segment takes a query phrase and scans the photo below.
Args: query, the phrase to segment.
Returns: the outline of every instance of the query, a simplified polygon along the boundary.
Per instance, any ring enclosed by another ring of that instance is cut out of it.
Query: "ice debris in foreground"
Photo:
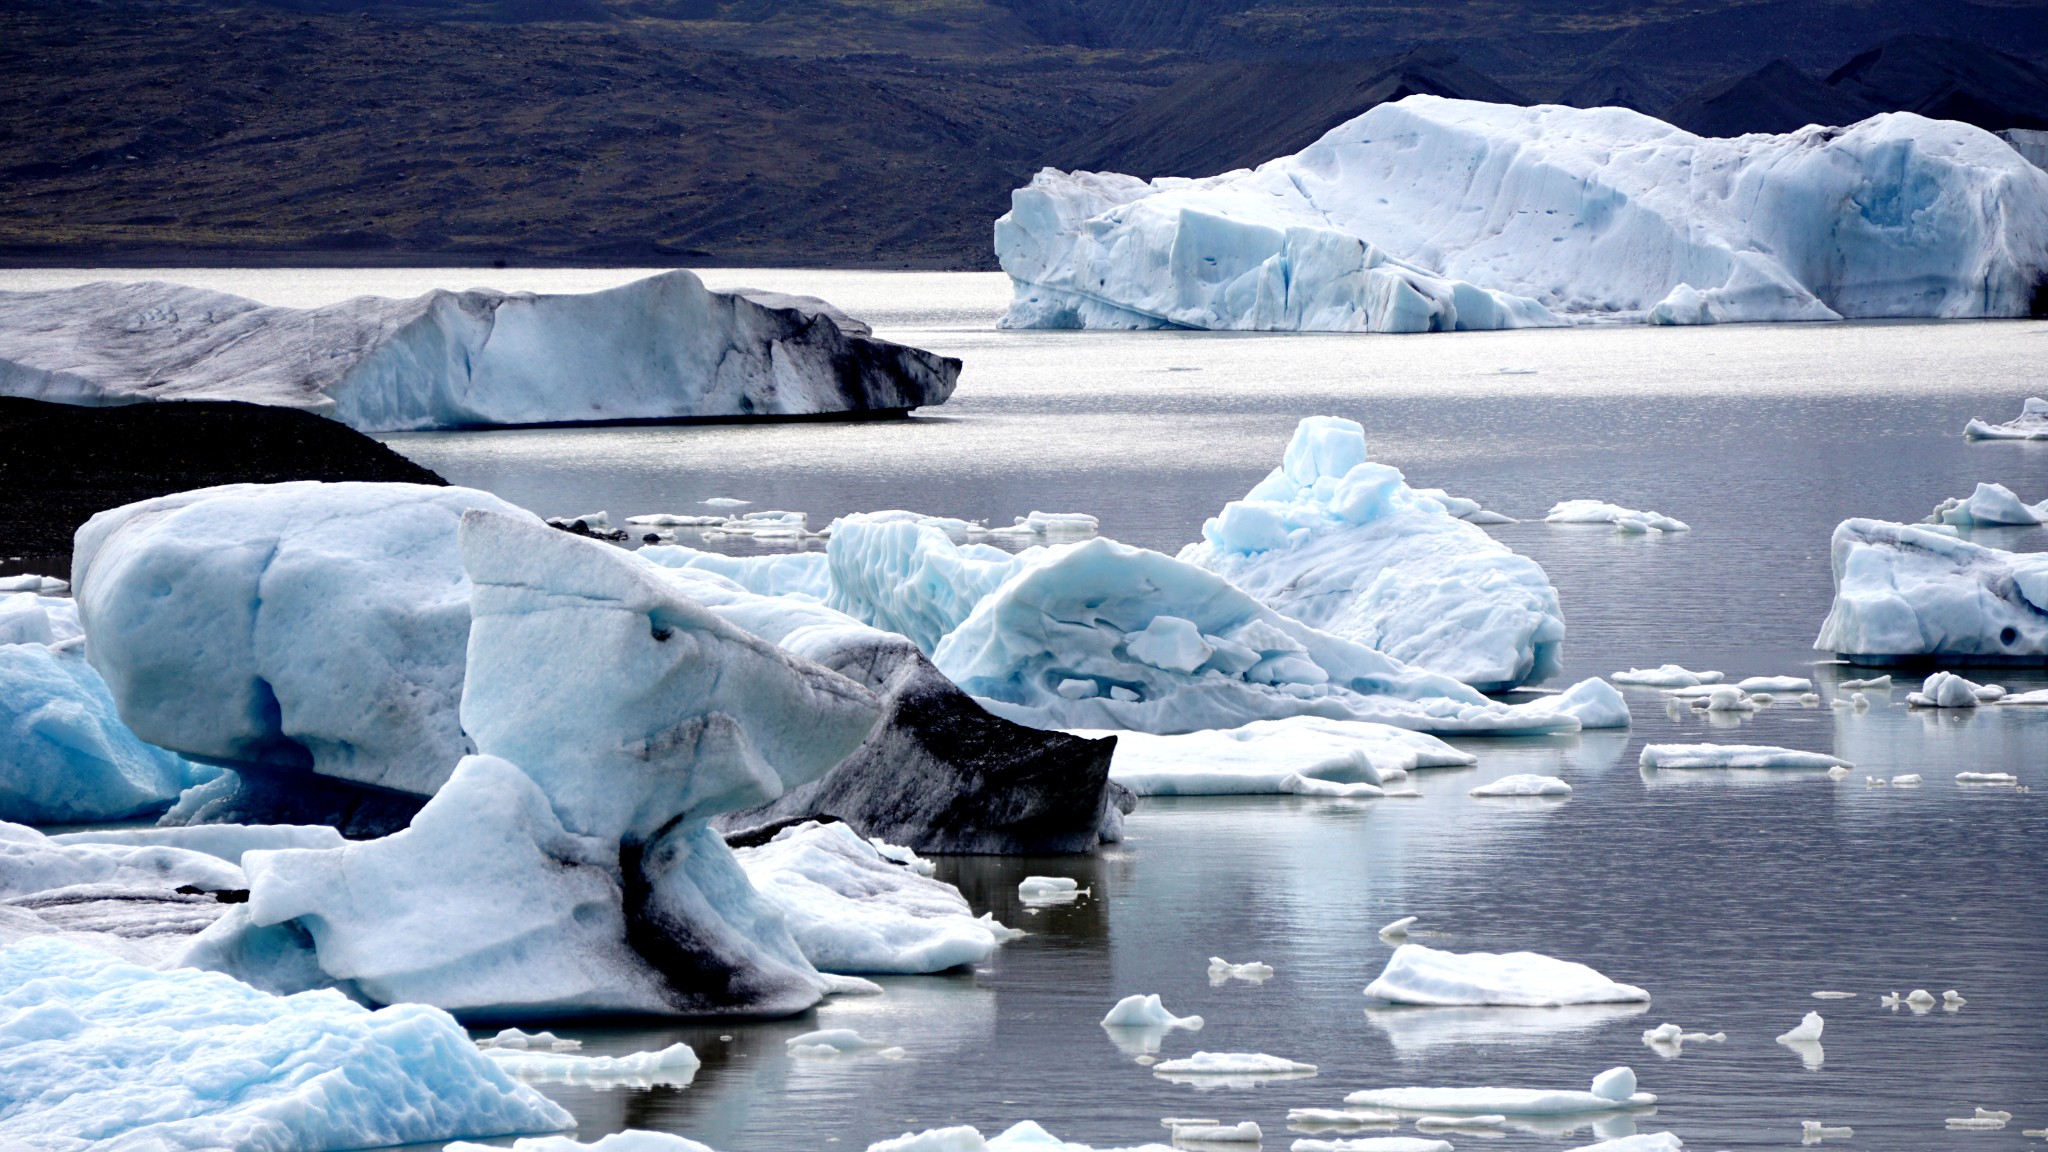
[[[1704,139],[1624,108],[1525,107],[1417,95],[1371,108],[1295,154],[1203,180],[1044,170],[1015,192],[995,231],[996,255],[1015,288],[1003,326],[1422,332],[1563,324],[1562,316],[1619,315],[1670,324],[1919,316],[2028,316],[2048,262],[2048,177],[1993,134],[1966,124],[1894,112],[1846,128],[1811,126],[1786,134]],[[1911,245],[1898,242],[1894,206],[1920,204]]]
[[[1653,669],[1642,669],[1632,668],[1626,671],[1612,673],[1608,678],[1614,683],[1659,688],[1680,688],[1721,683],[1724,675],[1718,671],[1706,671],[1694,672],[1675,664],[1665,664]]]
[[[1904,525],[1869,519],[1847,519],[1835,528],[1830,548],[1835,597],[1813,647],[1847,657],[1986,657],[2011,661],[2048,663],[2048,553],[2013,553],[1961,540],[1952,527]]]
[[[1961,527],[2032,526],[2048,521],[2048,499],[2033,505],[2025,504],[2013,491],[2001,484],[1980,482],[1968,498],[1947,498],[1935,507],[1923,523],[1952,525]]]
[[[0,1077],[12,1105],[0,1117],[0,1144],[67,1148],[83,1140],[104,1146],[193,1152],[223,1147],[267,1147],[309,1152],[559,1130],[574,1125],[570,1113],[506,1074],[445,1012],[424,1005],[404,1003],[372,1012],[331,990],[276,997],[213,971],[145,969],[74,944],[39,938],[0,951]]]
[[[1386,1003],[1429,1005],[1494,1005],[1544,1007],[1565,1005],[1649,1001],[1649,993],[1638,987],[1616,983],[1588,966],[1531,952],[1496,953],[1453,953],[1411,943],[1397,947],[1380,975],[1364,990],[1367,997]]]
[[[1653,511],[1644,511],[1590,499],[1573,499],[1557,502],[1545,516],[1545,523],[1562,524],[1613,524],[1622,534],[1639,535],[1683,532],[1691,530],[1686,523]]]
[[[1171,736],[1119,731],[1109,777],[1139,796],[1309,792],[1317,783],[1379,785],[1419,768],[1464,767],[1477,763],[1477,756],[1456,749],[1433,735],[1366,721],[1348,721],[1307,715],[1254,722],[1229,729],[1206,729]],[[1112,734],[1110,730],[1081,730],[1074,734],[1094,738]]]
[[[1776,1038],[1777,1043],[1790,1049],[1799,1054],[1805,1067],[1816,1070],[1824,1063],[1824,1053],[1821,1043],[1825,1020],[1816,1012],[1807,1012],[1797,1026]]]
[[[1852,763],[1830,755],[1773,746],[1701,743],[1697,744],[1651,744],[1644,747],[1639,756],[1640,767],[1671,770],[1690,769],[1813,769],[1854,768]]]
[[[1404,939],[1408,936],[1410,928],[1418,921],[1419,917],[1412,915],[1399,918],[1381,927],[1377,934],[1384,940],[1397,940]]]
[[[1411,1113],[1521,1116],[1582,1114],[1645,1107],[1656,1102],[1654,1094],[1637,1091],[1634,1072],[1625,1066],[1605,1071],[1594,1078],[1588,1091],[1479,1087],[1465,1088],[1409,1087],[1353,1091],[1344,1102]]]
[[[0,393],[76,404],[105,405],[157,400],[235,400],[311,410],[365,431],[611,420],[813,414],[902,410],[946,401],[958,380],[960,361],[874,338],[869,328],[819,299],[750,290],[711,291],[690,271],[675,270],[598,292],[564,295],[438,290],[407,300],[363,297],[310,309],[270,307],[224,293],[162,282],[100,282],[56,291],[0,293]]]
[[[2020,415],[2012,420],[1998,424],[1991,424],[1979,419],[1972,418],[1966,426],[1965,435],[1970,439],[2048,440],[2048,399],[2031,397],[2024,400]]]
[[[1572,786],[1558,777],[1526,773],[1506,776],[1470,790],[1468,794],[1474,797],[1538,797],[1567,796],[1572,793]]]
[[[1545,679],[1558,670],[1565,626],[1557,594],[1540,566],[1448,511],[1442,502],[1411,489],[1398,469],[1370,460],[1362,426],[1349,419],[1317,415],[1300,420],[1278,468],[1204,524],[1201,541],[1183,548],[1178,559],[1217,573],[1290,618],[1490,692]]]

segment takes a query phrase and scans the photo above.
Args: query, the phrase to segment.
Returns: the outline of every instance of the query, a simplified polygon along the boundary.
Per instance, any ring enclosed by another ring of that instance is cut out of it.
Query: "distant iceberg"
[[[160,282],[100,282],[54,291],[0,293],[0,393],[90,406],[166,400],[238,400],[314,411],[368,432],[475,426],[686,418],[892,412],[945,402],[957,382],[960,361],[874,338],[869,328],[818,299],[749,290],[711,291],[691,272],[676,270],[596,293],[552,295],[440,289],[406,301],[366,296],[308,309],[273,307],[216,291]]]
[[[1849,519],[1837,526],[1830,545],[1835,598],[1813,647],[1862,663],[1908,662],[1938,656],[1993,663],[2048,663],[2048,553],[2014,553],[1961,540],[1952,526],[1905,525],[1869,519]]]
[[[2029,506],[2008,488],[1998,483],[1979,483],[1969,497],[1950,497],[1941,502],[1923,522],[1933,524],[1945,524],[1963,528],[2038,525],[2048,520],[2048,499]]]
[[[2048,274],[2048,177],[1993,134],[1967,124],[1893,112],[1844,128],[1812,126],[1787,134],[1705,139],[1625,108],[1522,107],[1417,95],[1370,109],[1296,154],[1203,180],[1044,170],[1012,195],[1012,209],[995,223],[995,252],[1016,289],[1006,328],[1158,328],[1410,332],[1531,327],[1601,316],[1673,324],[1887,317],[2025,317],[2038,308],[2037,287]]]
[[[2030,397],[2023,402],[2021,414],[2012,420],[1995,425],[1974,417],[1966,426],[1965,434],[1967,439],[1993,439],[2048,440],[2048,399]]]

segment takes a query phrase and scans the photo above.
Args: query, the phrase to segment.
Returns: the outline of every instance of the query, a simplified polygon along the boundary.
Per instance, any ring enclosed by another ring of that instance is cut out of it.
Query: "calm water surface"
[[[1369,803],[1253,798],[1150,800],[1129,820],[1129,841],[1092,859],[950,858],[939,866],[977,908],[1033,931],[975,972],[888,980],[885,997],[840,1000],[798,1020],[698,1027],[568,1029],[599,1053],[690,1041],[706,1064],[687,1089],[545,1089],[578,1113],[582,1139],[627,1126],[679,1131],[727,1152],[855,1147],[914,1128],[1037,1119],[1062,1137],[1107,1146],[1161,1139],[1167,1114],[1258,1120],[1272,1149],[1287,1145],[1286,1108],[1337,1105],[1354,1088],[1411,1084],[1582,1087],[1595,1071],[1627,1062],[1662,1102],[1636,1128],[1679,1132],[1690,1149],[1797,1148],[1803,1119],[1855,1127],[1831,1149],[2038,1149],[2021,1130],[2048,1127],[2048,906],[2040,846],[2048,829],[2048,708],[1908,713],[1900,691],[1864,712],[1782,705],[1716,724],[1633,689],[1634,729],[1569,738],[1453,741],[1481,756],[1477,769],[1421,773],[1422,800]],[[1968,444],[1959,433],[1969,416],[2005,420],[2048,384],[2048,324],[1872,324],[1663,330],[1628,327],[1404,337],[995,332],[1006,286],[999,275],[707,271],[708,281],[824,294],[890,336],[967,360],[957,397],[924,415],[888,424],[550,430],[390,436],[387,443],[454,480],[548,513],[690,511],[713,495],[808,512],[815,527],[844,512],[894,506],[1002,523],[1031,510],[1094,512],[1115,538],[1172,552],[1276,463],[1296,419],[1326,412],[1360,420],[1377,459],[1511,515],[1538,518],[1557,499],[1593,496],[1679,516],[1693,532],[1651,540],[1529,522],[1493,530],[1547,569],[1566,608],[1570,678],[1656,663],[1840,679],[1808,647],[1828,604],[1827,535],[1847,515],[1913,520],[1981,480],[2048,497],[2048,444]],[[1585,961],[1655,995],[1646,1011],[1368,1010],[1360,993],[1391,951],[1374,929],[1413,913],[1422,943],[1462,950],[1528,949]],[[1147,991],[1208,1027],[1169,1035],[1162,1052],[1262,1051],[1320,1065],[1317,1078],[1206,1092],[1160,1079],[1112,1044],[1095,1022],[1119,996]],[[632,277],[606,271],[260,270],[169,275],[283,304],[468,285],[583,291]],[[1840,754],[1859,766],[1847,782],[1805,772],[1646,772],[1635,766],[1642,743],[1669,739],[1782,744]],[[908,1048],[909,1059],[791,1062],[784,1038],[837,1025]],[[1470,787],[1525,770],[1563,775],[1577,791],[1565,801],[1476,801]],[[1094,894],[1073,907],[1031,914],[1016,903],[1016,881],[1033,873],[1077,876]],[[1581,1131],[1450,1137],[1461,1149],[1558,1150],[1595,1139]],[[1662,1059],[1638,1038],[1664,1021],[1729,1037]],[[1923,987],[1967,996],[1961,1012],[1882,1010],[1877,994]],[[1772,1040],[1811,1009],[1827,1018],[1819,1068]],[[1211,987],[1203,971],[1210,955],[1274,964],[1272,982]],[[1947,1133],[1941,1121],[1982,1106],[2016,1114],[2002,1133]],[[2037,791],[1957,786],[1962,769],[2013,772]],[[1978,534],[2003,548],[2048,549],[2039,529]],[[7,272],[0,288],[90,279],[74,272]],[[1864,775],[1923,774],[1919,789],[1868,788]],[[2048,686],[2048,677],[1988,675],[2018,689]]]

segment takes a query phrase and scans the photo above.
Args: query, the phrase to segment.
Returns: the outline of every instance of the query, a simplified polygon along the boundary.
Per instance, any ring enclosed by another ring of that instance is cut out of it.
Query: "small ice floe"
[[[1656,512],[1631,509],[1619,505],[1587,499],[1564,500],[1553,506],[1545,518],[1545,523],[1612,523],[1619,532],[1627,534],[1650,534],[1689,531],[1689,526],[1683,522]]]
[[[1866,679],[1854,679],[1841,681],[1836,685],[1837,691],[1872,690],[1882,690],[1889,691],[1892,687],[1892,677],[1887,674],[1878,677]]]
[[[1979,419],[1972,419],[1967,423],[1965,433],[1967,439],[2048,440],[2048,400],[2032,396],[2024,401],[2020,415],[2013,420],[1998,424],[1991,424]]]
[[[1410,1137],[1390,1136],[1382,1137],[1344,1138],[1329,1140],[1307,1138],[1294,1140],[1290,1146],[1290,1152],[1453,1152],[1453,1146],[1450,1142],[1438,1139]]]
[[[1526,375],[1537,374],[1539,370],[1532,368],[1515,366],[1517,367],[1503,367],[1496,369],[1498,375]]]
[[[1557,777],[1534,774],[1513,774],[1470,790],[1469,795],[1475,797],[1538,797],[1567,796],[1572,793],[1571,785]]]
[[[1928,677],[1919,691],[1907,694],[1907,702],[1910,707],[1959,709],[1977,707],[1987,699],[1979,693],[1981,686],[1948,672],[1936,672]],[[1994,701],[2005,694],[2001,686],[1990,700]]]
[[[1646,768],[1678,770],[1685,769],[1814,769],[1853,768],[1853,764],[1830,755],[1772,746],[1699,743],[1695,744],[1653,744],[1644,746],[1639,757],[1639,766]]]
[[[1859,692],[1852,693],[1852,705],[1858,712],[1867,710],[1870,705],[1869,697],[1863,692]]]
[[[1398,1114],[1391,1112],[1355,1109],[1294,1108],[1289,1110],[1287,1117],[1290,1126],[1300,1130],[1345,1129],[1368,1127],[1393,1126],[1399,1122]]]
[[[718,531],[726,534],[745,535],[760,538],[796,538],[808,535],[808,514],[799,511],[768,510],[746,513],[739,517],[726,519],[718,527]]]
[[[1855,998],[1858,994],[1853,992],[1829,990],[1822,990],[1811,993],[1812,998],[1826,1000],[1833,1000]]]
[[[1822,698],[1818,693],[1812,692],[1801,693],[1798,699],[1800,704],[1804,706],[1816,706],[1821,702]]]
[[[1028,876],[1020,883],[1018,888],[1020,900],[1027,905],[1049,905],[1074,903],[1080,896],[1090,894],[1091,889],[1079,888],[1078,881],[1065,877]]]
[[[1956,774],[1955,779],[1959,784],[1990,785],[2011,785],[2019,783],[2017,776],[2012,773],[1964,771]]]
[[[1632,668],[1626,671],[1612,673],[1608,679],[1617,684],[1662,688],[1681,688],[1717,684],[1724,679],[1723,673],[1716,671],[1691,671],[1675,664],[1665,664],[1653,669]]]
[[[1169,1130],[1181,1127],[1214,1126],[1221,1123],[1217,1118],[1162,1117],[1160,1121],[1161,1125]]]
[[[2022,1130],[2022,1136],[2030,1138],[2048,1138],[2048,1129],[2037,1129],[2033,1130]]]
[[[1588,966],[1531,952],[1496,953],[1452,953],[1410,943],[1401,945],[1388,960],[1383,971],[1363,992],[1376,1001],[1401,1004],[1548,1007],[1584,1004],[1648,1001],[1651,995],[1640,988],[1615,982]]]
[[[630,526],[660,528],[689,527],[706,527],[722,525],[729,517],[712,514],[646,514],[626,518],[624,522]]]
[[[2000,698],[1997,703],[2008,706],[2020,705],[2029,706],[2048,706],[2048,689],[2037,689],[2032,691],[2016,693],[2008,693]]]
[[[1680,1055],[1686,1042],[1725,1042],[1726,1033],[1684,1032],[1678,1025],[1667,1022],[1654,1029],[1642,1033],[1642,1041],[1660,1055],[1670,1058]]]
[[[1174,1143],[1231,1144],[1242,1143],[1257,1144],[1263,1140],[1263,1134],[1257,1122],[1245,1121],[1230,1126],[1211,1121],[1206,1123],[1191,1123],[1183,1122],[1169,1125]]]
[[[1703,697],[1694,699],[1692,706],[1719,713],[1752,712],[1758,708],[1758,703],[1738,688],[1731,686],[1723,686],[1715,688]]]
[[[1317,1074],[1317,1066],[1261,1053],[1216,1053],[1199,1051],[1186,1058],[1162,1061],[1151,1067],[1155,1076],[1199,1088],[1251,1087],[1266,1081],[1311,1077]]]
[[[1888,785],[1888,780],[1882,777],[1874,776],[1866,776],[1866,785],[1869,787],[1884,787]]]
[[[706,506],[720,508],[734,508],[750,505],[753,501],[728,497],[711,497],[699,502]]]
[[[1115,1005],[1100,1023],[1117,1047],[1132,1055],[1150,1055],[1158,1051],[1167,1032],[1176,1029],[1195,1031],[1203,1028],[1203,1017],[1197,1016],[1178,1017],[1164,1008],[1159,994],[1126,996]]]
[[[1655,1095],[1637,1091],[1634,1071],[1624,1066],[1605,1071],[1592,1079],[1590,1091],[1524,1089],[1486,1087],[1464,1088],[1415,1087],[1360,1090],[1347,1095],[1344,1102],[1410,1113],[1521,1116],[1570,1115],[1617,1111],[1654,1105]]]
[[[977,918],[976,923],[989,930],[999,944],[1029,935],[1026,930],[1006,926],[995,920],[993,911]]]
[[[785,1043],[788,1055],[798,1058],[829,1059],[851,1056],[870,1055],[886,1059],[899,1059],[907,1054],[904,1049],[864,1038],[852,1029],[821,1029],[788,1039]]]
[[[1808,1120],[1802,1122],[1802,1144],[1812,1144],[1828,1139],[1849,1137],[1854,1135],[1853,1128],[1846,1126],[1830,1126],[1818,1121]]]
[[[1475,1114],[1460,1116],[1440,1116],[1430,1115],[1418,1117],[1415,1121],[1415,1127],[1421,1132],[1470,1131],[1502,1128],[1507,1124],[1507,1116],[1500,1114]]]
[[[1961,528],[2038,525],[2048,519],[2048,499],[2032,506],[2026,503],[2010,489],[2001,484],[1980,482],[1969,497],[1950,497],[1937,504],[1923,523],[1952,525]]]
[[[1406,939],[1409,929],[1418,921],[1419,917],[1411,915],[1400,918],[1383,926],[1378,930],[1378,934],[1382,939],[1391,940]]]
[[[31,574],[0,577],[0,593],[11,593],[28,592],[53,597],[70,589],[69,581],[53,577]]]
[[[1978,1106],[1972,1116],[1945,1118],[1945,1126],[1951,1130],[1974,1131],[1993,1131],[2002,1130],[2012,1118],[2011,1112],[2000,1110],[1988,1110]]]
[[[1890,782],[1891,787],[1916,787],[1923,783],[1921,774],[1901,774],[1891,777]]]
[[[515,1027],[510,1027],[502,1030],[494,1036],[474,1041],[480,1049],[500,1048],[522,1050],[573,1051],[582,1048],[582,1040],[560,1038],[550,1031],[527,1033]]]
[[[1825,1057],[1824,1050],[1820,1042],[1824,1026],[1823,1019],[1818,1012],[1808,1012],[1799,1025],[1776,1038],[1777,1043],[1794,1051],[1801,1057],[1803,1065],[1810,1070],[1817,1069],[1823,1065]]]
[[[1850,774],[1849,768],[1842,765],[1837,765],[1827,770],[1827,775],[1831,778],[1837,780],[1843,779]]]
[[[651,1087],[657,1084],[677,1086],[689,1085],[700,1066],[699,1058],[687,1044],[675,1043],[662,1050],[637,1052],[623,1056],[585,1056],[567,1052],[499,1047],[483,1050],[502,1070],[520,1079],[610,1087]]]
[[[1957,1011],[1968,1002],[1957,990],[1951,989],[1945,991],[1942,995],[1942,1005],[1946,1011]]]
[[[1895,992],[1880,995],[1880,1006],[1896,1011],[1903,1001],[1901,995]]]
[[[1787,676],[1752,676],[1737,682],[1735,687],[1746,693],[1760,693],[1783,692],[1793,693],[1811,691],[1812,681],[1807,678]]]
[[[1936,1005],[1937,1001],[1933,994],[1925,989],[1915,989],[1904,998],[1905,1005],[1916,1015],[1924,1015],[1931,1011]]]
[[[1759,691],[1751,694],[1749,698],[1752,703],[1760,707],[1769,705],[1775,702],[1775,697],[1771,692]]]
[[[1210,957],[1207,972],[1211,986],[1221,985],[1233,979],[1255,983],[1261,983],[1274,975],[1275,971],[1271,966],[1261,962],[1232,963],[1220,957]]]

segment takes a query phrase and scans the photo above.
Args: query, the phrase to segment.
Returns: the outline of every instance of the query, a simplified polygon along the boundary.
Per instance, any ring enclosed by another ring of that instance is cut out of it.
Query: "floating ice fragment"
[[[1756,691],[1750,695],[1749,699],[1754,704],[1761,706],[1768,705],[1774,702],[1775,698],[1772,693],[1765,691]]]
[[[1571,785],[1557,777],[1534,774],[1513,774],[1470,790],[1469,795],[1477,797],[1569,796],[1572,792]]]
[[[1410,943],[1396,949],[1380,975],[1365,990],[1365,996],[1384,1002],[1429,1005],[1497,1005],[1544,1007],[1573,1004],[1649,1001],[1650,995],[1643,989],[1614,982],[1588,966],[1531,952],[1495,953],[1477,952],[1459,954]]]
[[[1186,1058],[1164,1061],[1154,1067],[1154,1073],[1211,1076],[1256,1076],[1273,1075],[1288,1076],[1314,1074],[1317,1066],[1261,1053],[1215,1053],[1199,1051]]]
[[[1896,1011],[1902,1001],[1902,997],[1896,991],[1880,995],[1880,1006]]]
[[[1960,784],[1983,784],[2002,785],[2017,784],[2018,778],[2012,773],[1964,771],[1956,774],[1955,779]]]
[[[1254,983],[1259,983],[1272,977],[1275,971],[1271,966],[1261,962],[1250,962],[1234,964],[1220,957],[1210,957],[1207,972],[1211,985],[1219,985],[1231,979],[1243,980]]]
[[[720,508],[733,508],[749,505],[753,501],[728,497],[712,497],[700,501],[703,505]]]
[[[491,1037],[476,1040],[477,1046],[482,1049],[498,1048],[524,1050],[573,1051],[582,1048],[582,1041],[557,1037],[553,1032],[527,1033],[516,1027],[508,1027]]]
[[[1089,894],[1090,890],[1080,888],[1076,880],[1065,877],[1028,876],[1018,885],[1019,897],[1027,905],[1035,904],[1042,905],[1073,903],[1079,896]]]
[[[1220,1124],[1219,1120],[1211,1118],[1163,1117],[1160,1122],[1162,1126],[1171,1129],[1183,1127],[1214,1126]]]
[[[1829,1126],[1819,1121],[1808,1120],[1802,1122],[1802,1144],[1809,1144],[1832,1138],[1846,1138],[1854,1135],[1853,1128],[1845,1126]]]
[[[1003,925],[994,919],[994,913],[990,912],[978,917],[976,922],[989,930],[999,944],[1029,935],[1028,931]]]
[[[1615,683],[1660,688],[1679,688],[1703,685],[1718,684],[1724,677],[1720,671],[1691,671],[1675,664],[1664,664],[1655,669],[1644,669],[1632,668],[1624,672],[1615,672],[1608,678]]]
[[[1852,694],[1852,699],[1853,707],[1858,711],[1866,710],[1870,704],[1868,696],[1864,693],[1860,691]]]
[[[1612,523],[1622,532],[1636,534],[1689,531],[1689,526],[1683,522],[1653,511],[1643,511],[1589,499],[1563,500],[1554,505],[1544,519],[1548,523]]]
[[[1979,685],[1948,672],[1936,672],[1927,678],[1920,691],[1907,694],[1907,704],[1913,707],[1948,708],[1975,708],[1982,702],[1979,695]]]
[[[904,1050],[862,1037],[855,1030],[840,1028],[813,1031],[785,1040],[788,1055],[798,1058],[834,1058],[843,1056],[869,1054],[888,1059],[897,1059],[905,1055]]]
[[[1811,679],[1788,676],[1752,676],[1740,681],[1734,686],[1746,693],[1789,692],[1805,692],[1811,690],[1812,684]]]
[[[503,1069],[520,1079],[566,1083],[646,1087],[658,1084],[681,1086],[690,1084],[701,1064],[690,1046],[679,1042],[659,1051],[636,1052],[625,1056],[584,1056],[562,1051],[542,1051],[504,1046],[491,1047],[484,1051]]]
[[[1598,1091],[1545,1090],[1484,1087],[1464,1088],[1406,1087],[1355,1091],[1345,1098],[1345,1103],[1431,1114],[1501,1114],[1507,1116],[1569,1115],[1626,1110],[1655,1104],[1657,1098],[1651,1093],[1631,1091],[1619,1097]],[[1593,1083],[1611,1094],[1625,1085],[1633,1089],[1633,1074],[1620,1075],[1629,1070],[1620,1067],[1602,1073]]]
[[[1836,598],[1813,646],[1846,657],[1989,657],[2004,661],[2037,661],[2048,652],[2048,554],[2008,552],[1961,540],[1953,528],[1905,525],[1853,518],[1836,527],[1831,546]],[[1974,686],[1965,681],[1948,689],[1954,706],[1971,707]],[[1932,696],[1940,672],[1919,695]]]
[[[632,526],[661,528],[668,527],[704,527],[722,525],[728,518],[722,515],[676,514],[657,513],[626,517],[625,523]]]
[[[1951,497],[1938,504],[1922,523],[1951,525],[1966,528],[1994,526],[2028,526],[2041,524],[2048,516],[2048,500],[2035,505],[2027,505],[2013,491],[2001,484],[1979,482],[1971,496],[1965,498]]]
[[[1888,785],[1888,781],[1884,778],[1875,776],[1866,776],[1866,784],[1870,787],[1883,787]]]
[[[1639,757],[1640,767],[1661,769],[1755,769],[1778,768],[1792,769],[1851,768],[1852,764],[1833,756],[1773,746],[1702,744],[1653,744],[1644,746]]]
[[[1305,792],[1313,795],[1321,783],[1380,785],[1416,769],[1471,766],[1478,757],[1456,749],[1433,735],[1366,721],[1345,721],[1305,715],[1253,722],[1229,729],[1205,729],[1171,736],[1104,730],[1075,730],[1074,735],[1093,738],[1115,734],[1118,738],[1110,771],[1111,779],[1142,796]]]
[[[1390,1126],[1398,1123],[1399,1115],[1392,1112],[1350,1109],[1306,1108],[1291,1108],[1286,1116],[1290,1125],[1302,1129],[1333,1128],[1353,1128],[1373,1126]]]
[[[510,1152],[714,1152],[708,1146],[678,1135],[644,1130],[627,1129],[598,1138],[587,1144],[568,1136],[529,1137],[516,1140],[510,1147]],[[504,1147],[461,1141],[447,1144],[443,1152],[505,1152]]]
[[[1823,1019],[1818,1012],[1808,1012],[1803,1018],[1800,1024],[1788,1032],[1776,1038],[1779,1043],[1810,1041],[1821,1040],[1824,1027]]]
[[[1424,1138],[1392,1136],[1384,1137],[1342,1138],[1333,1140],[1297,1139],[1290,1146],[1290,1152],[1453,1152],[1453,1145],[1448,1141]]]
[[[1683,1032],[1677,1024],[1665,1023],[1656,1028],[1642,1033],[1643,1042],[1664,1056],[1670,1057],[1680,1055],[1686,1042],[1723,1042],[1726,1038],[1725,1033]]]
[[[1845,999],[1857,997],[1858,993],[1843,991],[1821,990],[1811,993],[1812,997],[1825,1000]]]
[[[1106,1028],[1148,1028],[1199,1030],[1203,1027],[1203,1018],[1197,1014],[1185,1017],[1176,1016],[1164,1008],[1158,994],[1128,996],[1119,1001],[1099,1023]]]
[[[1892,686],[1892,677],[1888,674],[1874,678],[1844,680],[1835,685],[1838,691],[1850,691],[1862,689],[1877,690],[1890,690]]]
[[[1262,1140],[1263,1134],[1258,1124],[1252,1121],[1245,1121],[1232,1125],[1223,1125],[1212,1122],[1204,1124],[1183,1123],[1172,1125],[1172,1138],[1175,1142],[1208,1143],[1244,1143],[1257,1144]]]
[[[1572,1149],[1567,1152],[1678,1152],[1683,1146],[1681,1139],[1675,1134],[1668,1132],[1637,1134],[1610,1139]]]
[[[1925,989],[1914,989],[1906,998],[1906,1003],[1910,1006],[1923,1010],[1930,1008],[1936,1003],[1935,997]]]
[[[2012,1118],[2010,1111],[1992,1110],[1976,1107],[1971,1117],[1949,1118],[1944,1122],[1949,1129],[1989,1131],[2002,1130]]]
[[[1827,775],[1834,779],[1839,780],[1850,774],[1849,768],[1842,765],[1837,765],[1827,770]]]
[[[1465,1130],[1499,1128],[1507,1124],[1507,1116],[1499,1114],[1476,1114],[1461,1116],[1420,1116],[1415,1121],[1415,1127],[1421,1132],[1434,1132],[1450,1130]]]
[[[1345,784],[1291,773],[1279,779],[1278,786],[1281,793],[1324,798],[1363,799],[1381,798],[1387,793],[1379,785],[1361,782]]]
[[[0,593],[34,593],[46,596],[54,596],[68,590],[70,586],[68,581],[59,578],[32,574],[19,574],[11,576],[0,577]]]
[[[1716,687],[1705,697],[1703,703],[1696,700],[1693,707],[1702,707],[1711,712],[1750,712],[1756,710],[1757,704],[1736,687],[1730,686]]]
[[[1405,938],[1408,933],[1408,929],[1418,921],[1419,917],[1411,915],[1400,918],[1380,928],[1378,934],[1383,938],[1390,939]]]
[[[1943,1006],[1952,1011],[1960,1008],[1968,1002],[1957,990],[1951,989],[1945,991],[1942,995]]]
[[[1894,787],[1911,787],[1920,785],[1923,781],[1920,774],[1901,774],[1891,777],[1890,784]]]
[[[1993,439],[2048,440],[2048,400],[2032,396],[2024,401],[2020,415],[2012,420],[1998,424],[1991,424],[1979,419],[1971,419],[1966,426],[1965,436],[1969,439]]]

